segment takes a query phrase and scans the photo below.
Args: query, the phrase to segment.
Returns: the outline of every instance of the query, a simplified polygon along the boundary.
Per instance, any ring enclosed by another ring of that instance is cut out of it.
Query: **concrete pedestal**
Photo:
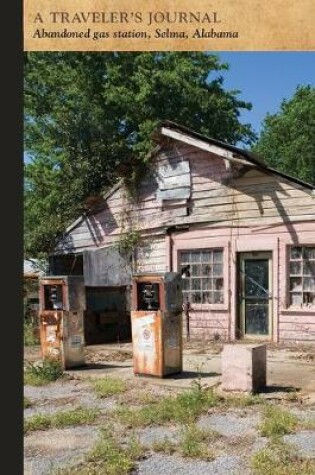
[[[230,344],[224,346],[222,353],[222,358],[221,362],[222,366],[222,389],[229,391],[257,392],[266,386],[266,345],[262,344],[234,344],[236,345]]]

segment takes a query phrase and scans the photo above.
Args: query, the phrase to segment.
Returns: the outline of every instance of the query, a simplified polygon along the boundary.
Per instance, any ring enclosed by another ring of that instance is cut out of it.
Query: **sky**
[[[219,52],[218,54],[223,62],[227,62],[230,66],[228,71],[222,73],[224,80],[223,87],[228,90],[237,89],[242,93],[237,97],[252,103],[252,110],[242,112],[241,117],[241,122],[246,123],[250,123],[256,133],[260,133],[263,120],[268,112],[273,113],[279,111],[282,100],[291,98],[295,91],[298,85],[308,85],[315,86],[315,52]]]

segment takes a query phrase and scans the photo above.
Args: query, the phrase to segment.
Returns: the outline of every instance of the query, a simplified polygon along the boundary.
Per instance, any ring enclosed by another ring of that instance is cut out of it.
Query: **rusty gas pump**
[[[39,318],[41,350],[43,358],[59,359],[65,369],[83,365],[84,361],[84,311],[86,307],[84,279],[80,276],[44,276],[39,279],[39,299],[40,303]]]
[[[142,274],[134,275],[132,279],[132,307],[131,316],[133,352],[133,368],[135,374],[150,375],[161,377],[182,372],[182,301],[181,274],[172,272],[152,274]]]

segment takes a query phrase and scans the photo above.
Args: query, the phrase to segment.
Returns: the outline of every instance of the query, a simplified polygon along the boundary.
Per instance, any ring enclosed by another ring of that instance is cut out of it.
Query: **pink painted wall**
[[[131,203],[122,187],[114,190],[102,208],[94,211],[70,228],[59,247],[76,253],[89,248],[109,246],[130,229],[140,230],[142,237],[142,247],[135,251],[135,265],[139,272],[177,270],[177,258],[179,250],[218,247],[224,248],[224,264],[225,298],[223,305],[194,305],[191,311],[191,338],[213,339],[216,335],[225,340],[236,338],[237,295],[236,280],[237,271],[236,264],[238,253],[254,251],[272,251],[273,295],[273,321],[272,340],[277,341],[304,341],[315,342],[315,308],[289,308],[288,303],[288,291],[287,250],[289,245],[315,245],[315,207],[314,194],[308,189],[289,180],[258,169],[233,164],[229,168],[220,156],[174,141],[154,159],[152,166],[159,170],[185,162],[185,169],[189,169],[189,199],[164,203],[159,197],[157,178],[153,176],[142,183],[139,188],[139,201]],[[181,180],[187,186],[187,176],[178,176],[169,178],[170,187],[176,187]],[[169,227],[184,226],[190,230],[177,232],[168,237],[166,231]]]

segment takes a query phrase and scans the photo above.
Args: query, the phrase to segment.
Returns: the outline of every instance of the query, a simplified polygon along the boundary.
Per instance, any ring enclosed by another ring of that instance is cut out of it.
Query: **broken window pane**
[[[201,261],[201,253],[198,251],[192,251],[191,254],[191,262],[198,263]]]
[[[222,250],[214,250],[213,253],[213,260],[215,263],[220,262],[224,261],[223,260],[223,254]]]
[[[223,293],[218,291],[214,291],[213,294],[214,299],[214,303],[223,303]]]
[[[303,295],[303,304],[306,305],[314,305],[315,303],[315,292],[305,292]]]
[[[268,335],[268,328],[269,324],[268,319],[268,303],[263,303],[258,300],[254,301],[246,302],[246,313],[245,326],[246,326],[245,330],[246,334],[253,335]]]
[[[217,290],[223,290],[223,278],[216,278],[218,279],[214,279],[214,289]]]
[[[245,260],[245,295],[248,297],[254,296],[259,297],[259,296],[264,297],[268,296],[269,280],[269,268],[268,259],[260,260]]]
[[[201,292],[193,292],[192,295],[192,303],[201,303]]]
[[[292,247],[291,250],[291,259],[301,259],[302,257],[302,247]]]
[[[191,282],[192,286],[192,290],[201,290],[201,279],[192,279]]]
[[[213,275],[216,276],[222,276],[223,274],[223,264],[214,264],[213,269]]]
[[[212,290],[212,284],[213,280],[211,279],[202,279],[202,289],[205,290]]]
[[[309,261],[304,264],[303,274],[306,275],[311,276],[315,276],[315,261]]]
[[[305,291],[315,291],[315,280],[314,278],[310,278],[306,277],[304,278],[303,289]]]
[[[293,291],[297,292],[298,291],[302,291],[302,278],[300,277],[292,277],[294,278],[290,278],[290,290]]]
[[[195,264],[191,265],[191,275],[194,276],[200,276],[201,274],[201,266],[197,264],[198,265]]]
[[[205,276],[211,276],[212,269],[211,265],[207,264],[203,264],[202,267],[202,275]]]
[[[223,276],[223,249],[207,249],[203,250],[181,251],[179,255],[179,267],[183,276],[182,280],[183,296],[192,303],[201,303],[205,304],[224,303],[223,292],[223,287],[224,283]],[[214,290],[218,291],[216,295],[212,292]]]
[[[302,303],[302,293],[291,293],[290,295],[291,305],[301,305]]]
[[[297,247],[292,247],[290,254],[291,258],[290,265],[290,289],[295,294],[291,294],[290,301],[291,305],[302,305],[309,306],[314,305],[314,300],[313,295],[315,292],[315,247],[307,246],[301,246]],[[291,259],[300,259],[300,261],[296,260]],[[299,275],[302,277],[297,277]]]
[[[202,251],[201,254],[201,261],[204,262],[211,262],[211,260],[212,252],[210,251]]]
[[[206,304],[210,304],[214,303],[213,300],[212,295],[214,295],[210,292],[203,292],[202,297],[202,303]]]
[[[296,261],[291,261],[290,264],[290,274],[293,275],[301,275],[302,267],[302,262]]]
[[[310,259],[311,259],[315,260],[315,247],[304,247],[303,250],[303,258],[307,260]]]

